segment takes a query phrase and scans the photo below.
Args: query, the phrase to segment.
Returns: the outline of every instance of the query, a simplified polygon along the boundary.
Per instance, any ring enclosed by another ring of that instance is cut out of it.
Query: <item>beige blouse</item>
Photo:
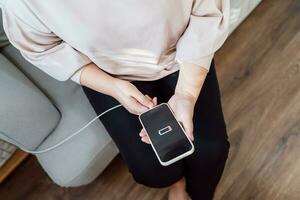
[[[71,79],[79,84],[81,70],[84,65],[92,62],[107,73],[125,80],[157,80],[180,69],[180,63],[191,63],[209,69],[214,53],[224,42],[228,34],[229,6],[229,0],[124,0],[120,1],[94,0],[1,0],[4,29],[11,43],[20,51],[24,58],[43,71],[58,80],[63,81]]]

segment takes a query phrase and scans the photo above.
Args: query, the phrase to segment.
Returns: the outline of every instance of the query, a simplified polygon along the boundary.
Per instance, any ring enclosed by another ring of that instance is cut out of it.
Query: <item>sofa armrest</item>
[[[60,114],[58,111],[44,94],[20,71],[8,60],[0,53],[0,138],[16,145],[21,145],[29,149],[36,149],[43,141],[56,127],[60,119]],[[11,140],[4,135],[7,135],[14,140]]]

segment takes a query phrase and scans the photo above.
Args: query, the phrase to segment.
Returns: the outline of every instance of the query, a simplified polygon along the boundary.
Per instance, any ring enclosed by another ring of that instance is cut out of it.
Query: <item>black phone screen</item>
[[[140,119],[159,157],[162,162],[166,162],[178,156],[183,154],[192,149],[192,145],[183,131],[175,117],[167,104],[163,103],[152,109],[140,115]]]

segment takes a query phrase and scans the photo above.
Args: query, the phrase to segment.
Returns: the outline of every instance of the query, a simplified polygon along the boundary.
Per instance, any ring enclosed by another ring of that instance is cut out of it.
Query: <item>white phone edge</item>
[[[177,119],[173,111],[168,104],[169,103],[162,103],[146,111],[147,112],[151,110],[164,104],[168,106],[169,109],[178,123],[188,140],[192,147],[191,150],[188,151],[166,162],[163,162],[160,158],[149,136],[148,137],[150,142],[150,144],[156,155],[156,156],[161,164],[161,165],[166,166],[167,166],[187,156],[192,154],[194,151],[194,146],[192,142],[187,135],[179,121]],[[142,113],[138,115],[139,120],[145,130],[146,130],[142,121],[141,118],[140,118],[143,113]],[[147,130],[146,133],[148,135]]]

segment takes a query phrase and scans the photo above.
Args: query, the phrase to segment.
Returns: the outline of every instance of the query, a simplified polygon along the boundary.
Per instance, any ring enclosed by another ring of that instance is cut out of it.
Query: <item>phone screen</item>
[[[165,102],[148,111],[140,115],[140,120],[144,127],[150,139],[154,149],[162,162],[167,162],[189,151],[193,148],[191,143],[188,139],[169,107]]]

